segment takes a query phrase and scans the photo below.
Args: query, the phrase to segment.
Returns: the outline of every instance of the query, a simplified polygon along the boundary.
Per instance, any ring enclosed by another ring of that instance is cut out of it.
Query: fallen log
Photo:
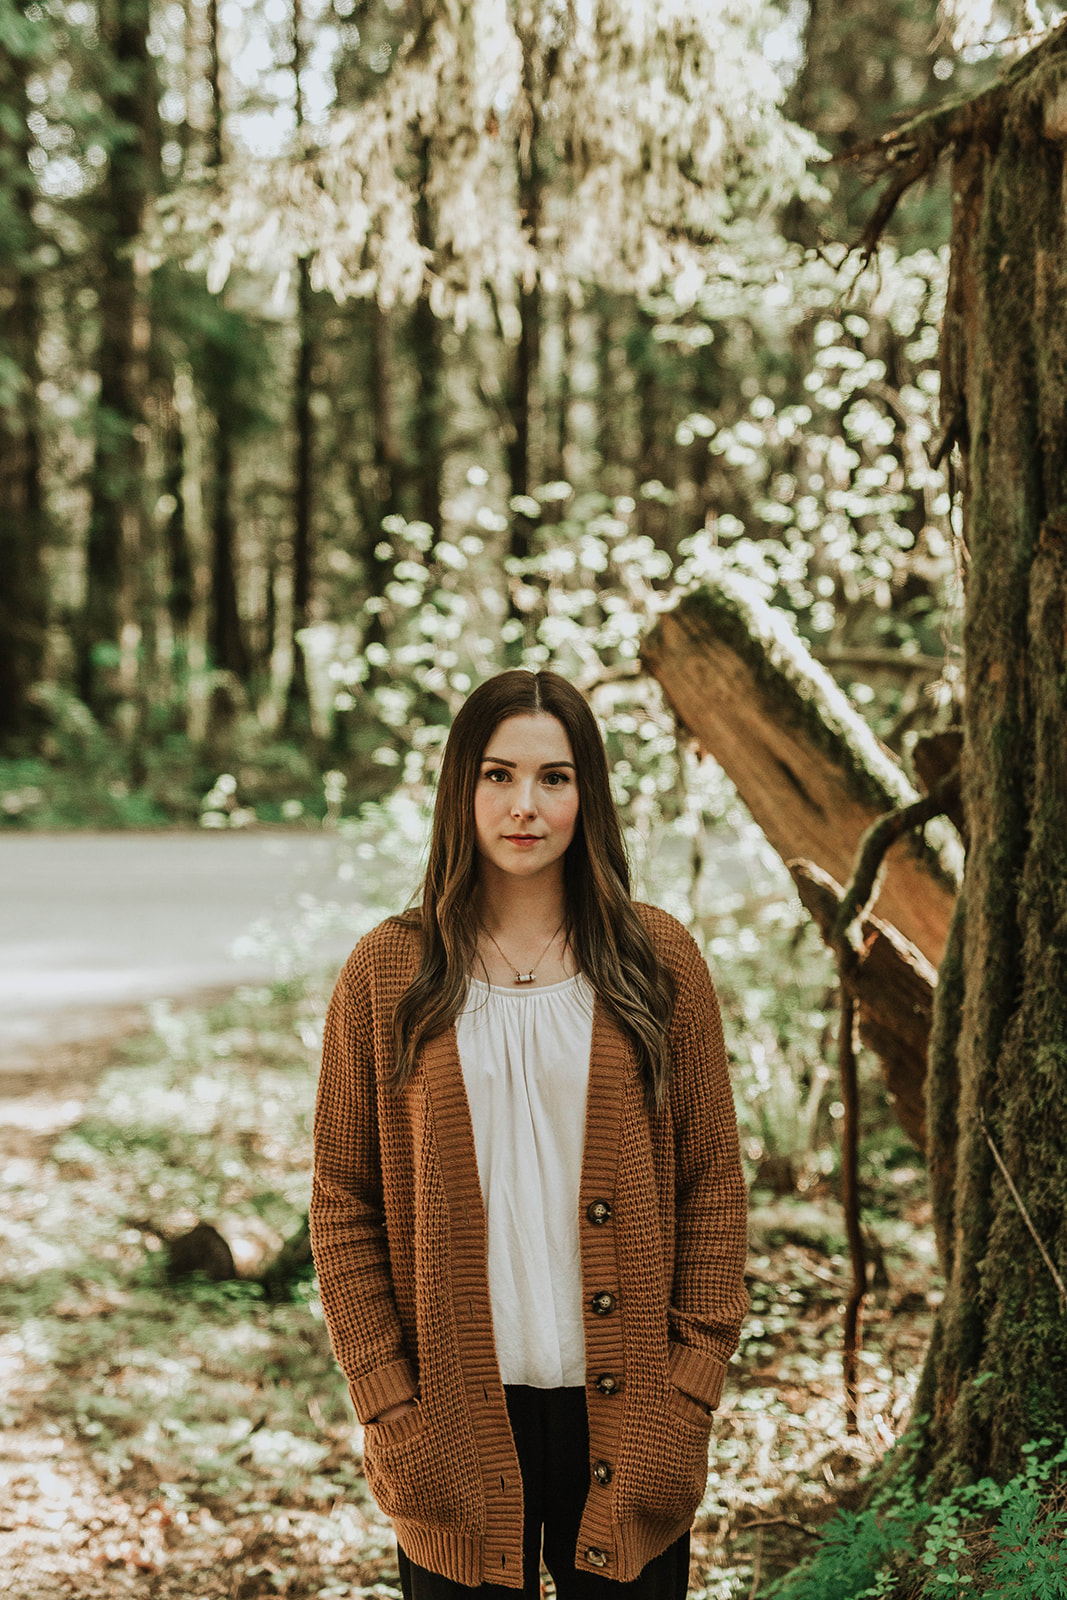
[[[724,769],[766,837],[786,862],[809,860],[839,883],[847,882],[861,838],[875,818],[918,797],[903,771],[785,620],[741,579],[725,573],[715,584],[689,592],[659,618],[645,639],[641,658],[660,683],[680,722]],[[936,967],[942,956],[955,895],[955,873],[945,851],[934,850],[921,835],[909,834],[890,849],[876,905],[878,919],[896,929]]]
[[[893,927],[870,914],[862,922],[863,954],[848,983],[857,1007],[861,1041],[879,1058],[885,1084],[902,1130],[923,1150],[926,1142],[925,1077],[937,971],[924,955]],[[832,877],[807,860],[787,863],[802,902],[829,943],[843,894],[842,888]]]

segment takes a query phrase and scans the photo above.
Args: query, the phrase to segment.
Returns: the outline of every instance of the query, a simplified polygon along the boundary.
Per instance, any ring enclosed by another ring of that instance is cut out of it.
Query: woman
[[[590,708],[563,677],[510,670],[479,686],[458,713],[444,751],[420,909],[383,923],[359,943],[342,972],[328,1013],[318,1102],[311,1230],[325,1320],[364,1432],[364,1465],[371,1491],[396,1528],[406,1600],[456,1600],[475,1586],[488,1600],[538,1594],[541,1553],[563,1600],[681,1600],[687,1585],[689,1528],[706,1484],[709,1427],[744,1312],[745,1199],[719,1014],[706,965],[690,935],[666,913],[634,902],[602,743]]]

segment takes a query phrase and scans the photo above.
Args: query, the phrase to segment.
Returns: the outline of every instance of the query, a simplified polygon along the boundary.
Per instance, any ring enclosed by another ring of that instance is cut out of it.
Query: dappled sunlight
[[[362,1438],[329,1348],[313,1280],[295,1284],[293,1300],[268,1303],[253,1280],[295,1228],[305,1205],[315,1062],[303,1035],[323,997],[315,985],[246,990],[211,1013],[155,1006],[153,1031],[122,1046],[79,1119],[46,1153],[6,1163],[1,1226],[9,1270],[0,1287],[0,1310],[11,1328],[0,1340],[7,1438],[0,1476],[0,1559],[9,1562],[27,1600],[64,1581],[86,1600],[112,1600],[116,1591],[165,1600],[262,1594],[342,1597],[394,1592],[396,1576],[393,1534],[369,1497],[360,1469]],[[755,1192],[751,1220],[753,1305],[713,1431],[710,1478],[693,1537],[692,1593],[703,1600],[742,1600],[759,1568],[765,1576],[805,1554],[814,1530],[900,1433],[906,1421],[937,1291],[923,1175],[913,1161],[886,1169],[871,1222],[884,1256],[885,1282],[868,1309],[862,1365],[860,1433],[847,1435],[841,1373],[841,1304],[848,1287],[839,1210],[826,1176],[817,1171],[804,1197]],[[228,1238],[244,1282],[167,1281],[168,1241],[208,1216]],[[779,1141],[793,1128],[789,1120],[774,1125]]]

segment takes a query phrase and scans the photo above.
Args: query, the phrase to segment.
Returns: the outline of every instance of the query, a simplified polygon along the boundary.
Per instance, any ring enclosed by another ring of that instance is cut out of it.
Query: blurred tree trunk
[[[303,651],[297,636],[308,623],[312,568],[314,419],[312,410],[314,345],[310,267],[305,257],[297,261],[297,344],[293,404],[294,460],[291,629],[292,645],[292,669],[287,698],[286,724],[292,730],[304,727],[308,714],[306,670]]]
[[[232,426],[225,408],[215,417],[214,456],[214,482],[215,494],[212,527],[212,601],[210,625],[210,654],[213,665],[236,676],[244,682],[248,674],[249,666],[237,596],[237,558],[238,538],[233,509],[236,456]]]
[[[520,132],[516,154],[519,214],[532,256],[521,277],[518,296],[518,334],[506,382],[506,404],[510,422],[506,444],[506,462],[511,497],[527,496],[540,480],[539,387],[542,290],[536,256],[539,246],[543,201],[543,176],[540,165],[541,103],[544,85],[538,81],[541,65],[530,30],[522,30],[524,122]],[[525,514],[512,512],[508,556],[523,561],[530,553],[531,520]],[[512,657],[521,650],[521,642],[512,646]],[[512,606],[512,616],[519,615]]]
[[[193,565],[189,544],[187,508],[185,502],[185,481],[184,442],[181,419],[172,384],[170,393],[162,402],[163,491],[172,507],[164,521],[164,541],[167,568],[166,609],[173,635],[175,653],[179,666],[187,664],[189,623],[193,607]]]
[[[6,114],[0,119],[0,293],[4,329],[0,344],[0,679],[0,750],[32,733],[35,718],[28,695],[43,665],[46,619],[46,592],[42,562],[43,516],[37,388],[39,379],[38,348],[40,317],[33,254],[38,232],[32,217],[35,183],[29,161],[31,137],[27,122],[30,107],[26,92],[26,78],[36,67],[37,32],[26,23],[27,0],[18,0],[0,63],[0,97]]]
[[[629,473],[624,484],[622,469],[624,454],[622,446],[628,396],[624,398],[620,384],[622,361],[617,339],[619,322],[617,308],[611,296],[601,288],[596,295],[596,318],[597,394],[596,398],[598,473],[605,492],[616,496],[631,487]]]
[[[653,337],[655,321],[645,310],[637,308],[636,323],[631,341],[632,359],[637,366],[638,454],[634,464],[636,485],[651,484],[653,492],[647,495],[638,494],[637,525],[661,549],[671,549],[671,515],[669,507],[655,492],[656,484],[665,487],[673,482],[670,455],[674,429],[669,397],[661,380],[660,367],[665,358],[664,349]]]
[[[553,460],[545,465],[549,475],[560,480],[569,481],[571,474],[571,440],[572,372],[575,352],[574,347],[573,309],[565,292],[559,297],[558,324],[559,354],[555,400],[556,412],[553,434]]]
[[[443,467],[443,379],[440,324],[430,305],[429,284],[425,282],[412,310],[411,332],[416,390],[413,417],[415,447],[416,513],[440,538]],[[430,139],[423,133],[418,144],[419,186],[416,214],[419,244],[431,252],[436,244],[429,194],[431,171]]]
[[[179,592],[183,612],[186,606],[185,587],[188,583],[188,614],[184,632],[187,676],[186,709],[186,731],[194,744],[202,743],[208,731],[207,668],[208,617],[210,601],[210,580],[209,543],[203,501],[202,433],[196,387],[192,372],[182,365],[174,374],[174,405],[181,433],[181,447],[175,458],[181,472],[178,494],[182,521],[181,547],[172,558],[172,582]]]
[[[212,575],[209,650],[212,664],[244,681],[249,673],[249,661],[239,609],[237,583],[238,537],[234,515],[235,443],[235,408],[222,402],[216,409],[213,445],[214,484],[211,563]],[[208,80],[211,96],[211,115],[208,140],[208,162],[217,179],[221,178],[224,155],[224,111],[221,86],[218,0],[208,0],[207,15],[208,37]]]
[[[294,444],[293,491],[292,587],[290,620],[292,660],[286,703],[285,724],[290,733],[305,728],[309,720],[308,689],[304,654],[297,636],[308,624],[312,574],[314,418],[312,408],[314,354],[313,300],[308,259],[302,256],[297,260],[296,333],[297,342],[292,407]],[[301,77],[306,59],[302,0],[292,0],[292,57],[295,86],[295,121],[298,146],[304,129],[304,103]]]
[[[94,456],[89,476],[90,512],[86,560],[86,590],[78,644],[78,678],[81,695],[96,714],[109,718],[122,702],[126,709],[126,734],[134,746],[138,719],[139,667],[143,633],[141,574],[149,549],[149,526],[144,499],[148,357],[151,332],[147,292],[147,270],[136,248],[149,201],[159,188],[160,138],[156,76],[147,45],[151,21],[149,0],[107,0],[100,6],[100,27],[113,86],[110,107],[116,130],[98,206],[97,235],[100,250],[98,375],[99,388]]]
[[[392,575],[394,557],[389,549],[390,539],[382,527],[383,519],[400,513],[399,475],[402,467],[402,455],[395,431],[393,380],[396,355],[391,313],[372,300],[361,309],[361,321],[364,316],[366,364],[363,380],[364,393],[368,396],[372,427],[371,459],[369,469],[354,461],[350,473],[351,493],[359,511],[365,623],[362,641],[362,650],[385,643],[386,633],[381,612],[385,604],[385,588]],[[368,664],[366,686],[371,689],[388,679],[388,673],[373,661]]]

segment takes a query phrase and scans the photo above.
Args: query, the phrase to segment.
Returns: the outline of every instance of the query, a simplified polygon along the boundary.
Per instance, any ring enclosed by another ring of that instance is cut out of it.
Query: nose
[[[523,818],[532,816],[536,811],[536,804],[534,798],[534,786],[532,781],[516,783],[513,795],[513,800],[511,811],[512,816],[516,818]]]

